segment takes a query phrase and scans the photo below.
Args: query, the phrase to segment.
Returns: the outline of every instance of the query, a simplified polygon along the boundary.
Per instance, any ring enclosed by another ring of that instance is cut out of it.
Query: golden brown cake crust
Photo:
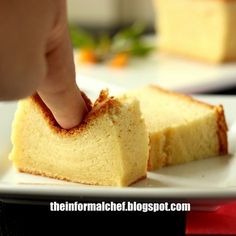
[[[217,1],[230,2],[235,2],[236,0],[219,0]]]
[[[109,113],[111,109],[116,111],[119,112],[119,109],[121,105],[121,103],[113,97],[109,97],[108,91],[106,90],[102,90],[98,98],[93,105],[92,103],[88,97],[82,92],[82,95],[84,99],[89,111],[88,113],[81,123],[77,126],[73,128],[67,130],[60,127],[56,120],[51,112],[39,96],[38,94],[33,95],[31,98],[32,101],[42,113],[43,116],[49,125],[50,128],[55,132],[61,135],[66,136],[76,135],[86,129],[87,126],[91,121],[105,113]]]
[[[217,116],[217,120],[218,130],[217,132],[219,140],[219,152],[221,155],[228,154],[228,146],[227,133],[228,129],[227,124],[225,119],[224,110],[222,105],[216,107]]]
[[[228,146],[227,133],[228,129],[225,117],[224,110],[222,105],[216,106],[211,105],[201,101],[199,101],[195,99],[190,96],[183,94],[181,94],[160,88],[159,86],[153,85],[148,86],[152,89],[155,89],[162,93],[169,94],[173,96],[177,96],[178,97],[189,101],[189,102],[198,104],[204,106],[208,108],[216,111],[217,115],[217,125],[218,127],[217,132],[219,143],[219,154],[222,155],[228,154]]]

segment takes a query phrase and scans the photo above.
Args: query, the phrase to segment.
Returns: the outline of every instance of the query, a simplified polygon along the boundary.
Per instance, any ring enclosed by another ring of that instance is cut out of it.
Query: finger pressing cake
[[[119,98],[109,97],[107,93],[103,91],[95,103],[90,107],[90,111],[81,124],[77,127],[70,130],[66,130],[59,127],[51,113],[42,101],[38,95],[20,101],[13,124],[12,138],[13,148],[10,157],[18,171],[75,182],[98,185],[121,186],[126,186],[146,177],[148,156],[148,146],[149,140],[144,121],[141,116],[138,100],[125,96]]]

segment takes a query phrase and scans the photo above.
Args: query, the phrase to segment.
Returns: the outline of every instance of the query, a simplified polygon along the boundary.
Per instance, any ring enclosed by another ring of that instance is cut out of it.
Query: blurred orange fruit
[[[126,66],[128,63],[129,55],[126,53],[119,53],[117,54],[111,59],[110,64],[111,67],[120,68]]]
[[[82,63],[86,63],[93,64],[97,62],[97,58],[94,51],[91,49],[80,49],[79,52],[78,57],[78,61]]]

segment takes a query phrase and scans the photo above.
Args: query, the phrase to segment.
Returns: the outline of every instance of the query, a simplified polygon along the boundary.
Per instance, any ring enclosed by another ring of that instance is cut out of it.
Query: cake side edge
[[[215,108],[217,116],[217,128],[218,126],[217,132],[219,143],[219,153],[220,155],[224,155],[228,154],[228,139],[227,134],[228,128],[225,117],[224,109],[222,105],[218,105],[220,106],[216,106]]]

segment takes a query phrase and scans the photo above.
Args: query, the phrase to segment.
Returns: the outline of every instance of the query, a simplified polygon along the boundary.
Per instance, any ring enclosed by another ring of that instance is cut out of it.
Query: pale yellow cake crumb
[[[194,160],[206,158],[220,155],[227,154],[228,150],[227,143],[227,126],[225,120],[223,106],[212,106],[198,101],[188,96],[168,91],[155,86],[150,86],[145,88],[140,89],[129,92],[128,94],[135,96],[139,99],[141,108],[150,137],[150,146],[149,169],[150,170],[162,167],[168,165],[180,164]]]
[[[69,131],[61,129],[55,122],[52,116],[40,99],[36,96],[20,101],[15,117],[13,125],[12,137],[13,149],[9,157],[13,161],[14,165],[19,171],[76,182],[89,184],[115,186],[127,186],[140,179],[145,178],[147,173],[148,149],[149,140],[145,124],[141,116],[138,99],[126,97],[122,97],[118,99],[109,97],[103,92],[81,125]]]

